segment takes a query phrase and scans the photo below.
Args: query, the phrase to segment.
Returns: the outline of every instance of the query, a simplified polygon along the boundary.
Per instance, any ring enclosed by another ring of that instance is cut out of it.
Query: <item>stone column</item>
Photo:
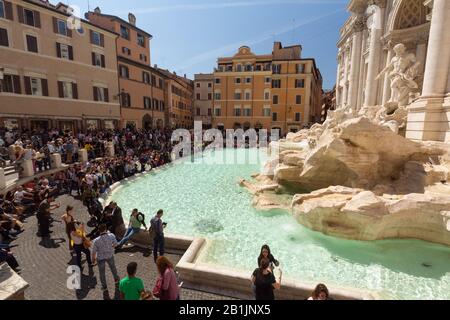
[[[21,165],[22,169],[23,169],[21,173],[21,177],[30,177],[34,175],[34,170],[32,160],[23,160],[22,164]]]
[[[87,150],[85,149],[80,149],[78,152],[78,161],[82,163],[86,163],[88,161],[88,157]]]
[[[388,75],[387,73],[384,77],[383,88],[383,94],[382,103],[383,105],[387,103],[385,102],[388,102],[391,96],[391,92],[390,81],[388,77]],[[387,49],[387,53],[386,66],[391,61],[393,56],[393,52],[390,44],[389,43],[386,47]]]
[[[359,16],[354,22],[353,31],[352,45],[351,66],[350,77],[349,82],[348,103],[354,112],[357,110],[358,92],[359,86],[360,84],[358,79],[359,79],[361,63],[363,31],[366,26],[365,19],[363,16]]]
[[[446,0],[434,0],[428,47],[427,58],[422,97],[436,97],[440,98],[445,95],[447,87],[448,74],[450,66],[450,1]]]
[[[446,0],[434,0],[432,14],[430,31],[422,95],[414,104],[409,107],[407,130],[406,137],[415,140],[419,140],[446,141],[450,140],[450,130],[448,129],[449,121],[444,108],[444,99],[447,92],[448,79],[450,64],[450,1]]]
[[[342,64],[342,56],[340,53],[338,56],[337,79],[336,80],[336,92],[335,96],[336,100],[336,105],[339,106],[340,104],[340,95],[339,91],[340,83],[340,74],[343,67]]]
[[[51,154],[51,169],[56,169],[62,167],[62,163],[61,156],[59,153],[53,153],[55,154]]]
[[[385,7],[386,3],[383,1],[379,1],[373,4],[378,5],[378,10],[372,15],[374,15],[373,19],[374,21],[372,25],[371,32],[369,55],[369,60],[367,78],[365,87],[366,89],[365,93],[364,106],[373,106],[377,104],[377,100],[378,86],[379,81],[375,79],[379,73],[380,69],[380,59],[382,48],[381,38],[383,31],[382,26],[384,26]]]
[[[346,106],[348,103],[348,83],[349,63],[349,53],[350,49],[347,47],[346,47],[344,55],[344,80],[343,91],[342,95],[341,106]]]

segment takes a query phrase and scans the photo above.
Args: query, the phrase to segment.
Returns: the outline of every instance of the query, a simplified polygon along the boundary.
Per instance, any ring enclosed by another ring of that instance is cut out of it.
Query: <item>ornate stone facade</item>
[[[336,93],[337,108],[345,108],[356,113],[363,107],[398,104],[408,106],[408,120],[406,136],[414,140],[450,141],[450,0],[350,0],[348,8],[351,15],[341,30],[341,36],[338,43],[339,48]],[[403,71],[408,72],[409,86],[401,88],[401,95],[398,91],[391,72],[384,72],[396,58],[395,47],[400,44],[405,45],[405,57],[411,60],[411,65]]]

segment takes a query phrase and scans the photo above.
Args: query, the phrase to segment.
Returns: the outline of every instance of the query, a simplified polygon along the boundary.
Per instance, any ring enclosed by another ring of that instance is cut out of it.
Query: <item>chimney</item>
[[[273,51],[277,51],[281,49],[282,49],[282,45],[281,42],[277,42],[279,41],[275,42],[274,41]]]
[[[101,10],[100,7],[96,7],[94,10],[95,13],[97,14],[101,14]]]
[[[184,78],[186,78],[186,74],[184,74]]]
[[[156,64],[154,64],[154,68],[157,69],[158,67],[158,65]]]
[[[136,18],[134,14],[130,13],[129,12],[128,17],[129,23],[134,26],[136,26]]]

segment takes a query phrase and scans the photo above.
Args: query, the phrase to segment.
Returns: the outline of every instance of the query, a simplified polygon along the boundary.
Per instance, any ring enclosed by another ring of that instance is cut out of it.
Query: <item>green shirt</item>
[[[124,294],[125,298],[125,300],[140,300],[140,293],[144,290],[144,286],[143,281],[139,278],[135,278],[137,277],[129,278],[128,276],[126,277],[120,281],[119,288],[120,292]]]
[[[141,222],[137,219],[138,218],[132,215],[130,218],[130,223],[132,228],[140,228],[141,226]]]

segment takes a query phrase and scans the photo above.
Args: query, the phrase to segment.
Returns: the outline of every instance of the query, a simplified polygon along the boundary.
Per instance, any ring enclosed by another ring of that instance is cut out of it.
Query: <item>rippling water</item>
[[[317,283],[322,282],[334,285],[379,291],[383,297],[398,299],[450,299],[450,248],[417,240],[400,240],[367,242],[346,240],[326,236],[303,227],[287,212],[275,210],[268,212],[258,211],[251,207],[251,195],[238,185],[239,178],[250,179],[251,174],[258,172],[267,157],[261,150],[227,150],[208,154],[194,163],[187,161],[127,183],[110,197],[122,207],[124,218],[135,207],[146,214],[147,221],[159,209],[165,209],[164,221],[168,222],[167,233],[206,237],[211,243],[202,261],[247,271],[249,275],[257,265],[256,261],[261,245],[269,244],[275,257],[280,260],[285,277]],[[216,162],[222,159],[237,159],[241,164],[246,157],[255,160],[250,164],[209,165],[203,162]]]

